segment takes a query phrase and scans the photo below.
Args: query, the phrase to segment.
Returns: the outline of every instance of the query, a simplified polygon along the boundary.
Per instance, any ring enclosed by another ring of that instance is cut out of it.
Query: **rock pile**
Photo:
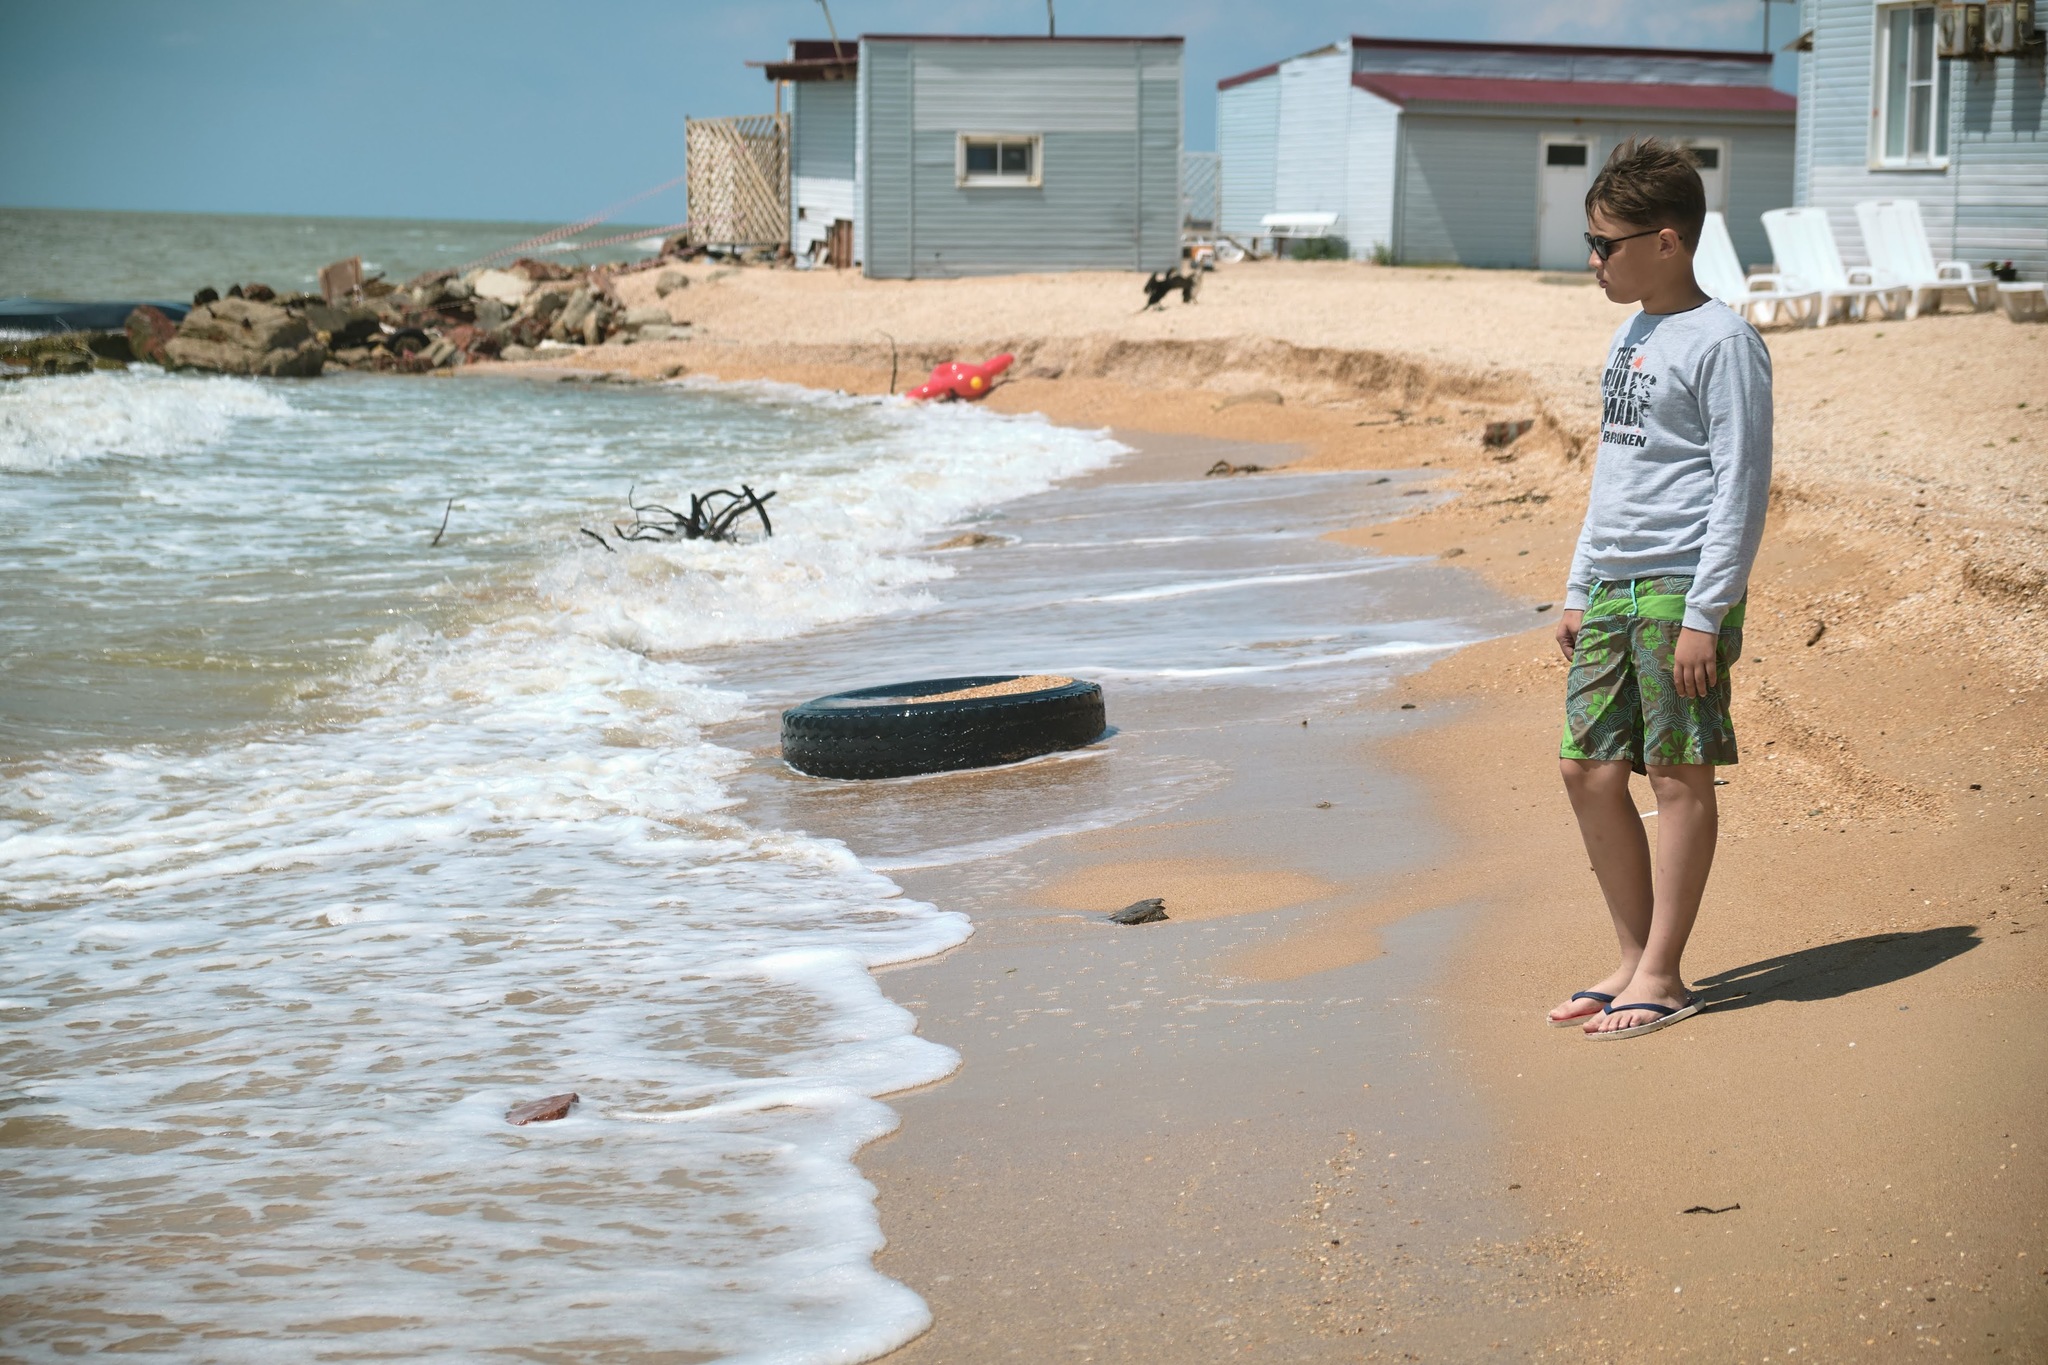
[[[236,284],[224,295],[201,289],[185,322],[174,325],[155,308],[137,308],[127,322],[128,344],[134,356],[172,368],[274,376],[317,376],[326,365],[383,372],[422,373],[479,358],[526,359],[548,345],[590,346],[688,338],[690,324],[673,320],[666,306],[625,308],[612,289],[613,267],[572,268],[526,257],[502,268],[427,271],[399,287],[375,278],[333,301],[314,294],[280,294],[265,284]],[[688,285],[687,277],[671,269],[659,281],[663,298]],[[637,268],[675,264],[676,253],[667,253]]]
[[[426,272],[400,286],[375,278],[363,281],[357,261],[337,262],[320,273],[333,294],[281,293],[263,283],[236,284],[225,292],[201,288],[182,322],[147,304],[129,310],[122,330],[76,331],[0,342],[0,380],[118,368],[132,361],[147,361],[167,368],[274,377],[316,377],[329,365],[372,371],[423,373],[481,358],[525,359],[550,346],[579,347],[687,339],[691,324],[673,319],[669,303],[627,309],[612,287],[616,276],[659,268],[655,292],[665,302],[690,283],[676,265],[703,258],[707,251],[679,237],[666,241],[660,254],[633,264],[575,269],[532,258],[462,273],[445,269]],[[128,305],[96,305],[110,320]]]

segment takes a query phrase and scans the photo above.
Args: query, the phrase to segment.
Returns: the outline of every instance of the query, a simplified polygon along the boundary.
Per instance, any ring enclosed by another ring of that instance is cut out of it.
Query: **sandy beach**
[[[1196,304],[1140,314],[1134,278],[1075,276],[889,284],[843,275],[697,267],[666,303],[694,340],[563,353],[562,368],[771,379],[871,393],[908,385],[933,361],[1011,350],[1019,361],[991,405],[1119,431],[1170,478],[1214,462],[1419,471],[1422,513],[1364,520],[1345,537],[1372,550],[1440,557],[1528,611],[1529,627],[1445,658],[1354,715],[1317,716],[1311,745],[1210,734],[1232,779],[1196,810],[1051,844],[980,870],[897,876],[911,893],[970,909],[982,932],[946,958],[891,971],[884,984],[967,1062],[948,1083],[894,1099],[905,1126],[863,1156],[891,1243],[877,1264],[927,1297],[937,1322],[901,1359],[1646,1359],[2048,1359],[2048,1171],[2038,1134],[2048,1111],[2048,928],[2048,691],[2048,332],[1986,313],[1766,333],[1777,377],[1777,474],[1736,692],[1743,763],[1722,773],[1722,853],[1687,965],[1716,1006],[1692,1024],[1606,1052],[1542,1024],[1543,1009],[1606,970],[1612,942],[1553,765],[1563,667],[1550,637],[1587,485],[1603,346],[1622,313],[1584,282],[1516,273],[1259,263],[1217,272]],[[1125,964],[1235,1004],[1190,1017],[1187,1045],[1110,1066],[1107,1044],[1048,1069],[1029,1050],[1058,1040],[1021,1000],[1053,989],[1080,1019],[1104,1017],[1117,958],[1082,917],[1158,894],[1184,922]],[[1432,822],[1402,849],[1349,848],[1342,812],[1393,793],[1420,803]],[[1353,1029],[1402,1040],[1384,1076],[1357,1074]],[[1427,981],[1375,973],[1398,941],[1433,964]],[[1481,445],[1486,422],[1533,422],[1505,451]],[[624,298],[653,302],[652,276],[627,276]]]

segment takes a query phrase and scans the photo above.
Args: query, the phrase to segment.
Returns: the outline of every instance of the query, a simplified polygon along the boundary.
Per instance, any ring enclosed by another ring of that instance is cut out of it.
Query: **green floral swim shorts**
[[[1675,687],[1673,664],[1690,576],[1667,576],[1594,586],[1568,674],[1565,725],[1559,754],[1566,759],[1627,760],[1639,774],[1647,764],[1737,764],[1737,745],[1730,715],[1730,669],[1741,653],[1743,603],[1733,608],[1722,623],[1716,650],[1716,681],[1705,697],[1680,698]]]

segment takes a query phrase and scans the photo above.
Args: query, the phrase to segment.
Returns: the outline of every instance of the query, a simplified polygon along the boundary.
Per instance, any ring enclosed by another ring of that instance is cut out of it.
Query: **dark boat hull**
[[[0,329],[34,333],[59,333],[75,331],[122,331],[130,313],[144,301],[61,301],[26,298],[0,299]],[[174,322],[182,320],[189,311],[189,304],[151,302]]]

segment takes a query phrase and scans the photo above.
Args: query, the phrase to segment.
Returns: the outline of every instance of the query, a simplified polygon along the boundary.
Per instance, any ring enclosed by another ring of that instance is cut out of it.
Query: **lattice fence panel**
[[[756,115],[716,119],[686,120],[687,192],[691,240],[714,245],[781,245],[788,237],[788,115]]]
[[[1183,228],[1196,231],[1213,231],[1220,219],[1220,154],[1211,152],[1183,152],[1181,159],[1181,195]]]

